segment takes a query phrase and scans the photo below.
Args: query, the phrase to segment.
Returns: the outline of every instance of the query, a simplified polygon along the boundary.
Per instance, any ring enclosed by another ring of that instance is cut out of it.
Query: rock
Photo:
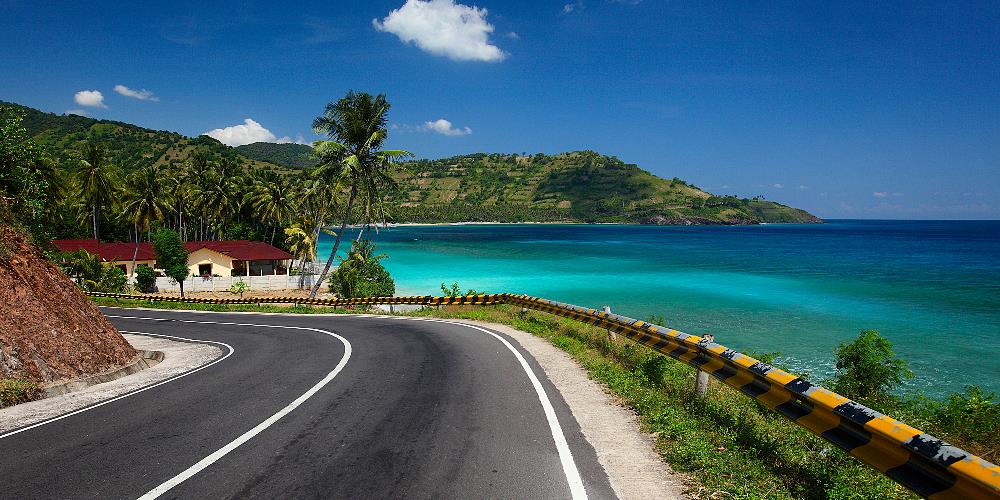
[[[0,223],[0,248],[6,250],[0,257],[0,377],[23,377],[41,383],[101,372],[115,366],[124,364],[135,357],[137,353],[79,288],[18,231]]]

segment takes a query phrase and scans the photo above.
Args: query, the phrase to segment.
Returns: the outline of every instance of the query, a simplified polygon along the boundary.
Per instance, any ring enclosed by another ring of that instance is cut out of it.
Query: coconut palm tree
[[[237,211],[235,189],[231,180],[214,169],[210,169],[195,183],[191,187],[190,196],[203,221],[202,225],[214,231],[213,236],[217,238],[224,234],[226,225]],[[203,238],[207,239],[207,234],[202,234]]]
[[[327,183],[340,183],[349,189],[348,201],[334,245],[319,278],[310,292],[310,297],[314,297],[328,274],[351,216],[355,201],[360,191],[366,192],[365,200],[381,199],[384,194],[383,187],[391,183],[390,169],[393,163],[400,158],[413,155],[406,150],[381,150],[387,135],[387,112],[390,106],[383,93],[374,97],[367,93],[349,91],[345,97],[326,106],[325,113],[314,121],[313,126],[317,132],[325,133],[332,141],[317,141],[314,153],[322,159],[316,174]]]
[[[135,227],[137,244],[141,231],[150,231],[153,221],[166,221],[172,209],[168,194],[168,187],[163,169],[153,166],[135,171],[129,178],[129,189],[125,196],[123,211]]]
[[[94,239],[99,239],[100,213],[100,206],[112,200],[117,191],[115,166],[111,164],[105,147],[102,143],[94,142],[89,142],[83,152],[83,158],[78,162],[77,175],[80,180],[81,195],[87,202],[91,210]]]
[[[281,226],[288,217],[293,207],[291,194],[283,181],[282,176],[270,170],[263,170],[257,173],[257,178],[250,190],[244,197],[244,202],[248,204],[256,217],[260,218],[261,222],[272,226],[270,242],[274,243],[275,228]]]
[[[299,289],[303,288],[306,262],[314,262],[317,256],[317,242],[315,230],[316,222],[308,217],[304,217],[292,223],[290,227],[284,229],[285,236],[285,241],[294,257],[299,261]]]

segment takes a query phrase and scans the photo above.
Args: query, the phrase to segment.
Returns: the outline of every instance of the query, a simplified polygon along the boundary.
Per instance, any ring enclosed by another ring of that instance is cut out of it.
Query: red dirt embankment
[[[77,286],[20,233],[0,223],[0,378],[24,377],[39,383],[43,383],[100,372],[118,365],[126,364],[137,355],[136,350],[126,341]]]

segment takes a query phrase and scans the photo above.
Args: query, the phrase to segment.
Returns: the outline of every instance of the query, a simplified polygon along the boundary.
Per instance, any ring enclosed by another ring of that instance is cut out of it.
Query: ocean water
[[[916,376],[903,390],[940,396],[974,383],[1000,393],[1000,221],[869,221],[839,220],[820,225],[700,226],[689,227],[620,225],[550,225],[546,224],[419,226],[382,229],[375,238],[379,252],[390,255],[383,261],[397,281],[397,294],[439,294],[441,282],[493,293],[523,293],[590,307],[610,306],[614,312],[641,319],[662,315],[666,326],[694,334],[713,333],[718,342],[744,352],[780,352],[779,363],[819,381],[833,373],[834,348],[866,329],[876,329],[893,342],[896,352],[907,360]],[[320,256],[327,255],[333,242],[329,237],[320,242]]]

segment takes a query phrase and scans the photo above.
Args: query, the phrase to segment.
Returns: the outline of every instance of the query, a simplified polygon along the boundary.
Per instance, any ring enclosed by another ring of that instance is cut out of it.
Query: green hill
[[[58,115],[11,103],[0,101],[0,108],[13,108],[24,115],[23,125],[36,143],[46,148],[50,155],[65,165],[72,163],[74,154],[82,150],[86,140],[95,139],[104,143],[107,147],[113,163],[127,170],[154,165],[165,165],[185,162],[196,151],[203,150],[220,157],[235,158],[241,155],[238,151],[204,135],[192,139],[175,132],[153,130],[126,123],[108,120],[101,120],[75,115]],[[277,168],[274,164],[246,158],[247,162],[258,167]]]
[[[657,177],[635,165],[590,151],[581,151],[554,155],[475,154],[437,160],[421,160],[405,163],[397,177],[403,189],[392,200],[399,207],[393,212],[399,220],[418,222],[453,221],[562,221],[670,224],[750,224],[764,222],[821,222],[818,218],[804,211],[766,200],[715,196],[679,179],[668,180]]]
[[[312,154],[312,148],[308,145],[289,143],[281,144],[260,142],[234,147],[238,153],[248,158],[274,164],[303,169],[315,166],[319,162]]]
[[[475,154],[435,160],[416,160],[401,164],[396,177],[401,189],[388,197],[394,222],[460,222],[464,221],[537,222],[563,221],[668,224],[751,224],[765,222],[821,222],[818,218],[802,210],[765,200],[715,196],[677,178],[666,181],[636,166],[589,150],[552,155]],[[193,139],[174,132],[153,130],[126,123],[69,115],[58,115],[0,101],[0,107],[12,107],[24,114],[28,133],[66,166],[87,140],[96,139],[106,143],[114,163],[126,169],[186,162],[195,151],[203,150],[220,157],[241,158],[250,165],[286,171],[298,170],[316,165],[309,145],[258,143],[232,148],[204,135]]]

